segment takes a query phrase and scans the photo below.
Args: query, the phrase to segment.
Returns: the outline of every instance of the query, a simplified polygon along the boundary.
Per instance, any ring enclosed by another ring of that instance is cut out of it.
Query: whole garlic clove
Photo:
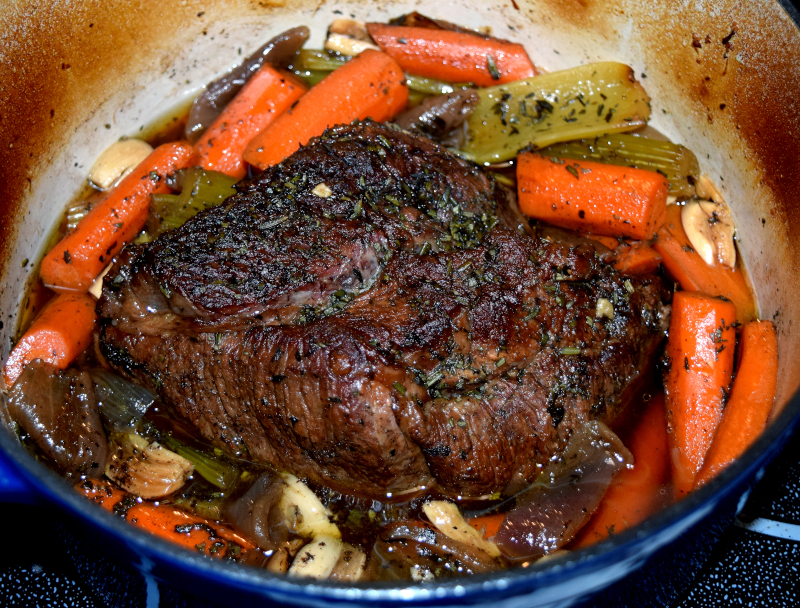
[[[349,56],[355,56],[367,49],[380,50],[378,46],[373,42],[367,30],[365,23],[360,21],[345,19],[337,19],[332,22],[328,29],[326,41],[324,45],[325,49]]]
[[[153,148],[144,141],[137,139],[123,139],[112,144],[98,157],[89,172],[89,180],[98,190],[108,190],[129,173],[152,152]]]
[[[123,489],[143,498],[159,498],[173,493],[183,485],[194,470],[194,465],[188,460],[162,446],[157,442],[153,442],[133,433],[127,433],[120,437],[115,451],[111,454],[104,473]]]
[[[733,269],[736,263],[736,251],[734,241],[734,235],[735,229],[728,206],[724,202],[716,202],[708,200],[695,200],[687,203],[683,208],[681,214],[682,225],[693,248],[708,265],[712,266],[718,263]]]

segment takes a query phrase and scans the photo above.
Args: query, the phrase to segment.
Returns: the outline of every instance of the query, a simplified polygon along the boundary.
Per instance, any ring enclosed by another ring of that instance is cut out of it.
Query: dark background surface
[[[690,586],[676,597],[672,608],[696,608],[742,606],[755,608],[800,607],[800,434],[795,434],[779,458],[768,468],[764,477],[754,488],[742,513],[728,530]],[[145,589],[127,589],[114,596],[91,582],[91,564],[77,564],[62,537],[69,532],[56,510],[48,506],[0,504],[0,518],[4,550],[0,552],[0,606],[33,606],[43,608],[171,608],[185,605],[198,606],[198,602],[184,598],[162,586],[158,604],[147,605]],[[765,519],[774,522],[767,534],[749,529],[751,522],[765,524]],[[800,0],[782,0],[783,5],[799,10]]]

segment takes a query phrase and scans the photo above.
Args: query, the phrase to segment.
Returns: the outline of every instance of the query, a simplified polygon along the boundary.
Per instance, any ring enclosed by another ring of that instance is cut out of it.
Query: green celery
[[[461,151],[464,155],[481,164],[503,162],[514,158],[519,151],[530,148],[537,149],[559,142],[636,129],[646,124],[650,114],[649,98],[634,76],[629,66],[612,61],[591,64],[479,90],[480,101],[467,121],[468,131],[467,139]]]

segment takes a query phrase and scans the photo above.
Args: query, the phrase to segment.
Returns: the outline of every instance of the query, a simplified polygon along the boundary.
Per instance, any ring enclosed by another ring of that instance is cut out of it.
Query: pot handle
[[[34,490],[32,486],[24,477],[22,472],[13,463],[4,452],[0,448],[0,502],[7,502],[31,504],[36,502]]]

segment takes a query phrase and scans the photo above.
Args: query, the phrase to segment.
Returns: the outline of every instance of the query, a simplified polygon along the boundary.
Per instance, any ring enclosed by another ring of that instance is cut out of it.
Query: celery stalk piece
[[[309,87],[311,87],[315,85],[325,78],[331,71],[313,70],[304,70],[296,69],[291,72]]]
[[[169,449],[191,462],[195,466],[195,471],[213,485],[224,491],[233,487],[239,476],[239,469],[235,466],[182,443],[172,437],[166,437],[162,441]]]
[[[650,114],[649,98],[635,77],[630,66],[613,62],[591,64],[479,90],[480,101],[467,121],[468,129],[467,140],[461,151],[466,156],[481,164],[506,161],[515,157],[520,150],[527,148],[537,149],[559,142],[636,129],[646,124]]]
[[[349,58],[338,56],[323,50],[301,49],[298,53],[297,58],[292,61],[291,68],[298,70],[319,71],[331,71],[344,64]]]
[[[148,231],[153,237],[181,226],[189,219],[201,211],[219,204],[235,193],[234,186],[236,179],[221,173],[213,171],[208,171],[198,168],[193,168],[183,171],[182,189],[179,195],[161,194],[151,195],[151,210]]]
[[[699,178],[700,172],[698,161],[694,154],[684,146],[670,142],[627,134],[613,134],[571,142],[554,144],[538,151],[543,155],[575,160],[591,160],[615,165],[634,167],[662,173],[669,180],[669,193],[680,198],[694,196],[694,181]]]

